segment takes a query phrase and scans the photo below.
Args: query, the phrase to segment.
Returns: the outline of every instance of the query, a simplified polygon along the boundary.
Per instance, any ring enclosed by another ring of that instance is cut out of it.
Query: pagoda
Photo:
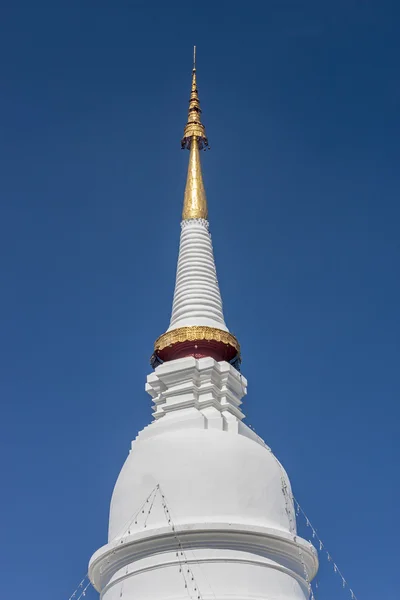
[[[266,444],[245,422],[241,406],[248,384],[240,371],[241,355],[238,340],[229,330],[225,322],[209,227],[207,202],[199,152],[209,146],[201,115],[196,68],[194,62],[188,117],[181,146],[189,151],[189,164],[183,204],[179,253],[171,319],[168,329],[156,340],[151,361],[153,371],[147,377],[146,389],[153,401],[153,420],[134,439],[113,491],[109,521],[108,543],[95,552],[89,564],[89,578],[103,600],[202,600],[304,600],[310,597],[312,580],[318,569],[317,553],[312,544],[297,535],[293,498],[287,473]]]

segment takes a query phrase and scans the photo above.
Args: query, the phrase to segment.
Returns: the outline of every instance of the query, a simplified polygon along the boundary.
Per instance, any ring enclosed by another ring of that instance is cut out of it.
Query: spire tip
[[[194,138],[200,149],[204,149],[208,147],[208,142],[204,126],[201,121],[201,111],[196,78],[197,80],[196,67],[196,53],[197,47],[193,46],[193,66],[192,79],[191,94],[189,104],[189,108],[188,119],[184,131],[184,135],[181,144],[182,149],[190,149],[192,141]]]

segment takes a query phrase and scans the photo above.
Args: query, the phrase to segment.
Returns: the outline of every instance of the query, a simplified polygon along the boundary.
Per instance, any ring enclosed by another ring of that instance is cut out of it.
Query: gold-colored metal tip
[[[199,144],[195,135],[191,140],[189,163],[186,186],[185,190],[182,217],[183,220],[200,218],[207,219],[208,215],[207,202],[205,190],[202,175],[200,157]]]
[[[208,146],[208,142],[204,126],[201,122],[201,112],[198,94],[196,76],[196,47],[194,47],[194,64],[192,74],[192,81],[191,94],[189,104],[189,109],[188,120],[184,130],[184,136],[181,143],[182,148],[190,150],[189,164],[184,199],[184,203],[182,216],[183,220],[199,218],[207,219],[208,213],[206,195],[202,176],[200,156],[200,150],[204,149]]]
[[[184,131],[184,135],[181,141],[181,147],[184,149],[190,149],[193,137],[196,136],[199,144],[199,149],[205,149],[208,145],[208,141],[204,125],[201,122],[201,110],[197,87],[196,74],[196,47],[194,47],[194,64],[192,72],[192,79],[191,94],[189,104],[188,119]]]

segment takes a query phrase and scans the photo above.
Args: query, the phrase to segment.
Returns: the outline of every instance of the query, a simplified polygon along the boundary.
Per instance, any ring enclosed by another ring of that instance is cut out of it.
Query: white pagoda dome
[[[201,115],[194,66],[188,119],[181,146],[190,150],[188,175],[185,193],[180,248],[170,328],[156,342],[152,362],[154,370],[147,378],[146,388],[154,403],[153,421],[137,435],[116,483],[111,502],[108,543],[97,551],[90,560],[89,577],[103,600],[201,600],[303,600],[309,598],[311,581],[318,569],[317,553],[311,544],[297,536],[292,493],[286,472],[266,444],[242,421],[241,400],[246,393],[247,382],[240,372],[240,346],[225,324],[209,229],[206,197],[201,173],[200,152],[208,143]]]

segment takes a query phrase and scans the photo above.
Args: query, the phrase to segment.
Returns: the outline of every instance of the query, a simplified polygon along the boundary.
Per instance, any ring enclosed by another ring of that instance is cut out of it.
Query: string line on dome
[[[349,592],[351,600],[358,600],[356,595],[343,575],[337,564],[334,560],[319,536],[318,536],[317,531],[313,526],[310,520],[293,494],[291,497],[292,505],[296,507],[296,516],[302,515],[305,521],[307,527],[311,528],[312,538],[316,539],[318,543],[320,552],[324,551],[324,554],[328,562],[332,563],[334,573],[340,577],[342,585],[342,588],[347,588]],[[281,478],[282,484],[282,491],[285,498],[285,504],[288,500],[287,495],[288,493],[285,478],[284,470],[280,462],[275,455],[272,450],[259,435],[255,432],[254,427],[248,424],[249,427],[257,438],[261,445],[263,445],[272,455],[278,464],[282,474]],[[292,518],[292,512],[287,505],[286,510],[288,514],[289,524],[290,529],[293,529]],[[244,390],[245,387],[242,381],[242,374],[241,377],[241,383]],[[311,589],[311,595],[312,593],[312,587]]]
[[[160,494],[165,517],[173,533],[178,545],[177,557],[187,593],[193,599],[191,588],[196,594],[196,600],[201,600],[202,598],[192,570],[189,565],[190,561],[187,556],[182,543],[179,537],[164,495],[158,483],[142,504],[125,523],[118,534],[112,539],[110,544],[121,536],[120,544],[124,544],[124,538],[126,534],[130,535],[133,524],[142,526],[146,529],[148,520],[154,506],[156,498]],[[285,501],[285,505],[289,523],[289,528],[298,549],[306,581],[309,588],[311,600],[315,600],[301,548],[297,541],[296,533],[295,518],[291,507],[296,506],[296,516],[301,515],[304,519],[306,526],[311,529],[313,539],[317,540],[319,547],[319,551],[324,553],[328,562],[332,564],[334,573],[340,576],[343,588],[348,588],[351,600],[358,600],[338,566],[322,541],[307,515],[294,495],[290,496],[284,474],[283,467],[271,449],[255,431],[253,427],[248,425],[259,441],[272,455],[281,469],[282,474],[281,479],[282,491]],[[67,600],[82,600],[91,584],[87,573]],[[116,546],[111,554],[116,554],[118,546]],[[111,557],[109,557],[104,567],[111,561]],[[120,598],[122,595],[122,585],[121,587]],[[200,568],[199,561],[195,561]],[[214,599],[215,596],[210,585]],[[101,572],[105,571],[103,566]],[[128,573],[128,564],[126,574]],[[143,519],[139,518],[144,515]]]
[[[129,563],[126,567],[125,573],[125,577],[122,579],[120,591],[120,598],[122,598],[123,594],[124,584],[127,574],[128,576],[129,570]]]
[[[80,600],[81,598],[86,596],[86,592],[89,587],[91,583],[87,572],[84,578],[83,578],[69,598],[69,600]],[[88,582],[85,586],[86,580],[88,580]]]
[[[285,509],[288,517],[289,525],[290,532],[294,535],[297,533],[296,528],[296,524],[295,520],[293,503],[290,496],[288,492],[288,488],[287,483],[285,478],[282,473],[281,478],[281,485],[283,494],[285,501]]]
[[[82,580],[78,585],[76,589],[70,596],[68,599],[69,600],[74,600],[76,597],[76,600],[77,600],[77,596],[80,591],[84,589],[83,587],[86,581],[86,579],[89,579],[89,575],[87,572],[85,576]],[[89,583],[90,585],[90,580]]]
[[[285,509],[288,517],[289,525],[289,530],[293,536],[293,540],[296,546],[302,566],[305,578],[307,585],[309,597],[313,600],[315,599],[311,583],[306,565],[304,560],[304,556],[300,545],[297,540],[296,519],[295,521],[294,508],[293,497],[289,494],[287,482],[281,467],[281,480],[282,492],[284,497],[285,503]]]
[[[211,593],[211,596],[216,600],[216,596],[212,587],[206,575],[203,571],[201,567],[200,562],[191,548],[187,548],[185,552],[183,544],[178,534],[177,528],[172,519],[171,512],[168,507],[167,502],[165,495],[162,491],[160,485],[160,490],[166,519],[171,528],[179,548],[180,556],[184,559],[186,568],[188,569],[189,563],[195,563],[198,568],[201,572],[203,576],[204,580],[207,584]],[[197,594],[196,599],[202,598],[198,585],[196,583],[197,590]],[[193,560],[190,560],[187,555],[187,552],[191,552],[193,556]],[[193,578],[194,576],[192,571]]]
[[[147,527],[147,519],[153,507],[155,498],[159,491],[159,485],[156,485],[145,500],[138,510],[134,512],[130,518],[128,519],[120,530],[109,543],[110,544],[121,538],[109,556],[105,564],[100,567],[100,574],[102,574],[111,561],[111,557],[115,555],[119,546],[124,543],[124,539],[127,535],[129,536],[135,525]]]
[[[324,551],[324,555],[326,556],[328,562],[332,563],[334,573],[340,577],[343,588],[347,588],[349,592],[351,600],[359,600],[343,575],[341,571],[317,533],[316,529],[312,526],[311,522],[295,497],[292,495],[291,499],[296,508],[296,516],[299,516],[300,512],[304,519],[307,527],[311,528],[312,534],[312,538],[316,539],[318,543],[320,552]],[[281,481],[284,481],[283,468],[281,464],[271,449],[255,431],[251,425],[248,425],[259,441],[272,455],[281,469],[282,474]],[[288,507],[286,511],[288,514],[289,524],[290,530],[293,527],[290,515],[292,511],[288,512]],[[286,503],[287,499],[285,492],[284,486],[282,483],[282,490]],[[309,593],[313,594],[312,586]],[[311,599],[315,597],[312,594]]]
[[[200,562],[196,556],[194,550],[190,548],[186,548],[185,556],[187,552],[191,553],[193,557],[192,563],[194,563],[201,573],[203,578],[207,584],[209,588],[211,596],[216,600],[217,600],[216,596],[210,583],[208,578],[204,572],[201,566]],[[178,536],[176,540],[179,540]],[[179,543],[182,545],[180,541]]]
[[[121,543],[123,543],[123,539],[127,533],[129,536],[131,531],[132,526],[140,524],[140,519],[144,520],[143,526],[147,528],[147,520],[150,513],[152,509],[154,504],[154,500],[158,493],[159,489],[159,485],[156,485],[147,497],[143,503],[137,511],[126,521],[124,525],[119,532],[110,542],[114,541],[120,537],[122,538]],[[145,515],[143,519],[142,515]]]
[[[100,572],[102,574],[111,560],[111,556],[116,554],[120,545],[124,543],[124,537],[130,534],[135,524],[145,528],[155,503],[157,497],[160,496],[165,518],[172,531],[178,547],[176,554],[179,565],[179,571],[182,576],[187,594],[191,600],[202,600],[202,596],[197,582],[194,575],[193,571],[190,567],[190,562],[195,562],[200,566],[196,559],[192,561],[188,558],[178,534],[175,524],[173,522],[170,511],[167,504],[165,496],[162,492],[159,484],[157,484],[150,493],[142,504],[125,523],[118,533],[109,543],[113,543],[121,537],[118,544],[113,549],[104,566],[101,567]],[[87,573],[78,585],[76,589],[68,600],[80,600],[85,597],[88,589],[92,584]],[[124,581],[122,580],[119,597],[123,596]],[[207,582],[214,598],[216,598],[214,593],[208,581]],[[125,577],[129,572],[129,565],[126,566]]]
[[[148,512],[144,521],[144,528],[146,528],[148,519],[152,511],[156,497],[157,497],[158,493],[160,490],[159,486],[157,486],[150,505]]]
[[[178,546],[178,550],[175,552],[179,563],[179,571],[183,577],[185,588],[189,597],[196,600],[202,600],[202,595],[199,589],[198,583],[196,581],[193,571],[190,567],[190,561],[187,556],[182,543],[178,534],[177,529],[174,523],[169,509],[167,504],[165,495],[161,489],[161,486],[159,488],[161,495],[163,509],[167,522],[170,527]],[[211,592],[212,589],[208,581]],[[198,561],[195,561],[198,565]],[[194,597],[192,594],[194,591]],[[214,597],[215,597],[214,593],[212,592]]]
[[[316,529],[313,526],[311,522],[299,503],[293,495],[293,501],[296,507],[296,514],[297,516],[301,515],[304,519],[306,526],[311,529],[312,537],[316,539],[319,545],[319,550],[321,553],[323,552],[328,562],[332,564],[334,573],[338,575],[341,579],[342,585],[343,588],[347,588],[349,592],[351,600],[357,600],[357,597],[350,586],[345,578],[334,560],[319,536]]]
[[[180,538],[176,527],[172,519],[171,513],[168,507],[165,495],[161,489],[160,485],[160,490],[164,512],[167,522],[170,526],[176,540],[179,548],[180,556],[184,558],[186,569],[190,563],[195,563],[201,572],[210,590],[212,597],[216,600],[216,596],[208,579],[201,568],[200,562],[195,555],[194,551],[188,547],[185,551],[184,547]],[[193,560],[190,560],[187,556],[188,551],[192,553],[193,557]],[[197,585],[197,590],[198,594],[196,598],[201,598],[200,591]],[[178,559],[179,557],[177,552]]]
[[[87,590],[91,585],[90,579],[87,584],[83,589],[81,593],[78,597],[77,600],[80,600],[81,598],[86,596],[86,592]]]
[[[147,527],[147,520],[152,508],[153,508],[155,498],[160,487],[157,485],[150,493],[139,509],[134,512],[125,523],[119,532],[109,543],[112,543],[122,535],[123,537],[127,532],[130,536],[130,528],[133,523],[139,524],[139,516],[143,514],[145,515],[144,522],[144,527]],[[86,595],[86,592],[91,583],[87,572],[85,576],[80,582],[75,590],[71,595],[68,600],[79,600]],[[112,557],[108,557],[105,567],[110,563]],[[150,504],[147,512],[144,510],[147,504]],[[89,579],[89,583],[84,587],[85,581]],[[116,548],[114,548],[112,554],[116,554]],[[103,566],[100,571],[101,573],[105,570]]]
[[[305,578],[307,585],[309,596],[311,600],[315,600],[315,599],[310,579],[309,578],[308,571],[304,560],[304,556],[300,545],[297,541],[297,536],[295,535],[294,534],[293,539],[296,545],[299,555],[300,560],[302,564],[303,569]]]

